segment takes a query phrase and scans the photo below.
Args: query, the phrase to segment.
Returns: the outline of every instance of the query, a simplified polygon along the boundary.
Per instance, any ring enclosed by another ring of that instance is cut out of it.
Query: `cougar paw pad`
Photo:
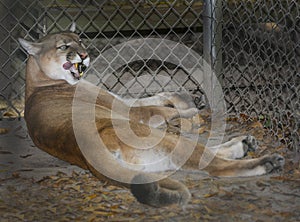
[[[269,173],[275,170],[282,169],[283,165],[284,167],[285,161],[284,157],[278,154],[274,154],[270,156],[266,159],[266,161],[264,165],[266,169],[266,172]]]

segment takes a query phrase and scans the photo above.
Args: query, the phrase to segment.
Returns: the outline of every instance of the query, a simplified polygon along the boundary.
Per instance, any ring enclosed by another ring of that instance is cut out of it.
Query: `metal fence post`
[[[204,41],[203,50],[204,58],[208,64],[212,64],[212,63],[214,59],[215,50],[213,47],[213,28],[214,24],[213,17],[213,10],[212,10],[215,0],[206,0],[204,1],[203,18],[203,43]]]
[[[222,33],[222,0],[204,0],[203,17],[203,56],[206,61],[211,67],[211,71],[213,71],[216,76],[219,77],[221,72],[222,66],[222,55],[221,51]],[[212,97],[213,95],[213,91],[214,87],[212,84]],[[221,79],[219,78],[220,83]]]
[[[220,0],[205,0],[204,2],[203,17],[203,26],[204,56],[205,60],[215,68],[213,69],[219,68],[221,67],[217,67],[221,64],[221,59],[222,59],[220,51],[221,46],[222,34],[222,1]]]

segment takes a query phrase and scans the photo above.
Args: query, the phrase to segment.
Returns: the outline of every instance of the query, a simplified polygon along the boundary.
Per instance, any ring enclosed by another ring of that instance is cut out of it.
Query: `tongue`
[[[69,62],[67,62],[63,64],[63,68],[66,70],[68,70],[74,65],[72,63],[68,61]]]

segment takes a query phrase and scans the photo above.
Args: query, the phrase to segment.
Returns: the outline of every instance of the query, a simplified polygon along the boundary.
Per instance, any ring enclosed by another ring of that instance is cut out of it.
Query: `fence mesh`
[[[222,83],[230,113],[238,114],[245,113],[251,116],[258,117],[263,123],[280,140],[299,151],[300,144],[299,140],[300,88],[300,10],[300,6],[299,1],[277,1],[259,0],[257,1],[229,1],[223,2],[222,9],[223,16],[222,25],[222,41],[219,53],[222,54],[222,69],[219,76]]]
[[[228,113],[234,115],[246,114],[251,118],[258,118],[275,135],[286,144],[299,150],[300,118],[299,92],[300,88],[299,60],[300,52],[299,34],[300,30],[300,5],[298,1],[286,0],[282,1],[260,0],[256,1],[236,0],[208,0],[204,1],[192,0],[151,0],[147,1],[137,0],[126,1],[118,0],[109,1],[103,0],[38,0],[0,0],[0,57],[1,61],[0,88],[0,119],[7,117],[19,117],[23,115],[24,103],[26,55],[17,42],[17,37],[23,37],[29,40],[35,40],[42,36],[42,30],[45,29],[47,33],[66,30],[72,22],[76,22],[78,31],[88,49],[92,61],[97,60],[98,56],[114,46],[126,41],[142,38],[161,38],[184,44],[191,48],[202,56],[207,48],[212,59],[207,58],[214,68],[223,87],[227,104]],[[158,74],[176,80],[179,89],[184,88],[195,94],[201,94],[201,89],[199,85],[185,70],[174,64],[153,59],[141,60],[121,67],[103,81],[103,73],[95,66],[88,71],[86,78],[98,85],[102,84],[108,89],[115,92],[125,89],[122,93],[127,96],[134,96],[138,92],[140,96],[150,95],[158,91],[169,91],[169,81],[162,82],[155,78]],[[151,77],[147,84],[138,81],[138,77],[146,73]],[[99,60],[95,65],[102,66]],[[212,7],[207,11],[203,10],[208,7]]]

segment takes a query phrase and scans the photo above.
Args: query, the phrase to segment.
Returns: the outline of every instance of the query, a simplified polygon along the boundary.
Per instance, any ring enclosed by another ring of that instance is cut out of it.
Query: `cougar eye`
[[[61,50],[65,50],[69,48],[69,46],[67,45],[64,45],[57,47]]]

